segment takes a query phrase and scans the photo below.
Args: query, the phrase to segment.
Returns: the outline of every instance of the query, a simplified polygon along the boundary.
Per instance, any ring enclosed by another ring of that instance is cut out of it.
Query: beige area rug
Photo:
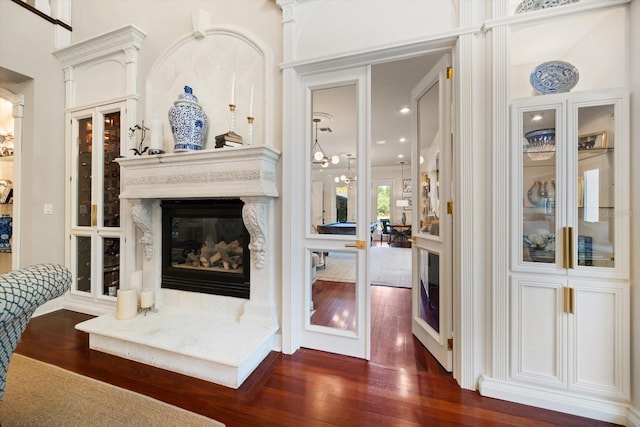
[[[134,426],[138,427],[153,426],[225,426],[222,423],[145,396],[56,367],[18,354],[13,355],[8,372],[7,384],[3,400],[0,404],[0,423],[2,427],[69,426],[111,427],[122,426]]]
[[[412,254],[412,248],[378,247],[370,247],[370,274],[369,276],[371,285],[379,285],[395,287],[412,288],[412,270],[411,272]],[[351,253],[337,252],[330,252],[325,259],[325,269],[318,271],[318,279],[330,281],[352,282],[355,281],[355,255]]]

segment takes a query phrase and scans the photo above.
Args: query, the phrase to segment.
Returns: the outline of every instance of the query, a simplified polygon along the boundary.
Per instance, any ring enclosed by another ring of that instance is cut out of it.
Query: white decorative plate
[[[534,68],[530,75],[530,80],[531,86],[539,92],[545,94],[568,92],[578,83],[579,77],[579,73],[576,67],[569,63],[561,61],[550,61],[541,64]]]

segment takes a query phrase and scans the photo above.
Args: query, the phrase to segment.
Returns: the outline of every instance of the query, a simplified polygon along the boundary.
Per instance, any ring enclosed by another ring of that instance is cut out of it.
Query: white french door
[[[367,264],[370,234],[367,208],[370,204],[368,168],[367,127],[369,70],[366,66],[347,70],[302,76],[301,104],[305,106],[304,124],[298,139],[304,146],[304,182],[306,194],[304,216],[297,225],[304,227],[303,240],[304,260],[307,266],[300,303],[300,343],[302,347],[369,359],[369,318],[368,311],[370,295],[367,277]]]
[[[412,305],[412,332],[448,372],[452,370],[453,353],[452,349],[453,325],[452,285],[453,277],[452,267],[453,215],[448,212],[453,203],[451,115],[451,56],[446,54],[412,90],[412,131],[414,148],[412,158],[412,177],[418,185],[414,185],[413,206],[413,228],[413,282]]]

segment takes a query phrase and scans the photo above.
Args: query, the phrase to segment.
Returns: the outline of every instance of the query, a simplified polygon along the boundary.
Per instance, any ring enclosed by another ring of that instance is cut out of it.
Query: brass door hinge
[[[446,75],[448,80],[452,79],[453,75],[453,71],[452,67],[447,67]]]
[[[453,338],[449,338],[447,341],[447,349],[448,351],[452,351],[453,349]]]
[[[448,201],[447,204],[447,213],[448,215],[452,215],[453,213],[453,203],[452,201]]]

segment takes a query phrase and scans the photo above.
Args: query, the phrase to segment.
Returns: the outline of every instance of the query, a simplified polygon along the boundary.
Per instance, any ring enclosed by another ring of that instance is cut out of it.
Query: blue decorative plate
[[[518,6],[515,11],[516,14],[548,8],[564,5],[577,2],[580,0],[523,0]]]
[[[530,82],[533,88],[543,94],[561,93],[570,91],[578,83],[579,77],[579,73],[576,67],[569,63],[561,61],[550,61],[541,64],[534,68],[530,76]]]

